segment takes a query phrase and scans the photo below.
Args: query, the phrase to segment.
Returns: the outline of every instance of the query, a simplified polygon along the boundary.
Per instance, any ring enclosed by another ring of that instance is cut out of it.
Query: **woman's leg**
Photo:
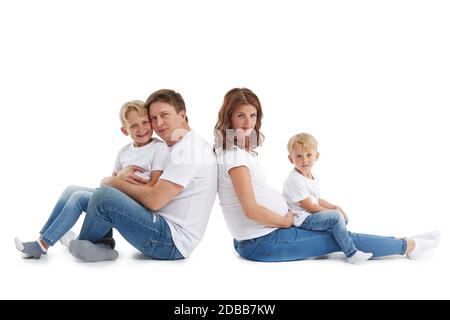
[[[79,240],[87,240],[93,243],[99,242],[111,228],[116,228],[126,240],[137,249],[146,255],[158,259],[170,260],[183,258],[173,242],[169,227],[164,219],[144,207],[117,189],[110,187],[102,187],[94,193],[89,204],[85,220],[79,236]]]
[[[41,235],[45,233],[46,231],[53,223],[57,218],[61,212],[64,208],[68,200],[73,193],[79,191],[94,192],[94,189],[78,186],[68,186],[63,192],[57,202],[48,220],[40,232]]]
[[[243,257],[250,260],[270,262],[300,260],[319,256],[340,251],[340,247],[330,232],[309,231],[292,227],[285,229],[278,229],[265,236],[254,239],[241,241],[235,241],[235,247],[237,252]],[[349,233],[349,234],[357,249],[364,252],[369,252],[373,253],[373,257],[378,257],[392,255],[403,255],[406,251],[406,240],[398,239],[391,237],[385,237],[362,234]]]
[[[64,196],[64,205],[58,214],[51,216],[52,223],[44,229],[46,230],[41,234],[41,238],[49,245],[52,246],[74,226],[82,212],[86,212],[90,198],[92,197],[94,189],[82,188],[72,192],[68,198]]]
[[[328,231],[332,233],[339,246],[344,254],[348,257],[353,256],[357,251],[357,250],[347,230],[345,220],[343,216],[337,211],[326,211],[322,212],[316,213],[307,217],[300,227],[301,229],[313,231]]]

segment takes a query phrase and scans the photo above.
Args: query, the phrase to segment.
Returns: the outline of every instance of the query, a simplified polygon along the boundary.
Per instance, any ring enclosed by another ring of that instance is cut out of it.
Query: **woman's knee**
[[[345,226],[345,220],[340,212],[334,210],[329,212],[329,217],[335,225],[336,224],[344,224]]]

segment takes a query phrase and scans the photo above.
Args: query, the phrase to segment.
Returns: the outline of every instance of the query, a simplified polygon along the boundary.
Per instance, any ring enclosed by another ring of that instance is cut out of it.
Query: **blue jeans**
[[[313,231],[330,231],[344,254],[348,257],[353,256],[357,251],[354,243],[347,230],[346,226],[346,222],[344,218],[338,211],[333,210],[331,211],[325,211],[309,215],[299,227],[301,229]]]
[[[145,255],[155,259],[170,260],[183,259],[183,257],[176,247],[173,241],[170,229],[166,221],[159,215],[144,207],[134,200],[115,188],[109,187],[101,187],[95,191],[89,203],[85,220],[79,236],[79,240],[86,240],[96,243],[101,241],[108,233],[113,228],[117,229],[122,236],[133,246]]]
[[[76,186],[69,186],[64,190],[56,204],[48,220],[40,232],[42,238],[48,245],[52,246],[66,233],[71,229],[78,219],[82,212],[86,212],[89,201],[94,191],[94,189]]]
[[[234,239],[234,245],[236,250],[243,258],[256,261],[273,262],[300,260],[311,258],[340,251],[339,245],[330,232],[324,231],[313,231],[303,230],[295,227],[278,229],[264,236],[248,240],[238,241]],[[350,237],[358,249],[365,252],[372,252],[374,257],[378,257],[392,255],[402,255],[406,253],[407,244],[405,240],[392,237],[385,237],[363,234],[349,233]]]

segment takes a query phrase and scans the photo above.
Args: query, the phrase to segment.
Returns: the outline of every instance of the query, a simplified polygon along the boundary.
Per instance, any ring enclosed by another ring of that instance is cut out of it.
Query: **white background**
[[[447,140],[450,135],[448,110],[450,106],[450,6],[447,1],[157,1],[23,1],[0,1],[0,51],[1,165],[0,298],[275,299],[344,298],[449,298],[449,172],[450,154]],[[180,92],[186,100],[191,126],[212,143],[213,128],[224,95],[231,87],[249,87],[259,96],[264,108],[263,131],[268,139],[259,151],[261,161],[268,171],[268,182],[279,190],[290,168],[285,147],[290,136],[298,132],[310,132],[318,138],[321,156],[316,168],[321,177],[323,198],[341,205],[350,216],[349,229],[356,232],[403,236],[438,228],[444,232],[442,246],[423,260],[413,261],[400,257],[372,261],[362,266],[348,265],[342,258],[266,264],[244,261],[235,254],[217,199],[204,239],[190,258],[184,261],[166,262],[146,260],[117,234],[120,259],[111,263],[85,264],[76,260],[59,245],[53,247],[46,259],[38,261],[22,260],[13,245],[14,236],[34,239],[64,187],[73,184],[96,187],[101,179],[110,173],[117,149],[128,141],[119,131],[118,109],[124,101],[145,98],[159,88],[171,88]]]

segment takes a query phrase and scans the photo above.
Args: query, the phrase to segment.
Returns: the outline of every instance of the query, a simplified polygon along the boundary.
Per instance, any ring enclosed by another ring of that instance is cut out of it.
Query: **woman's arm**
[[[250,174],[248,168],[244,166],[241,166],[230,169],[229,172],[233,185],[241,206],[246,216],[250,219],[267,226],[281,228],[288,228],[292,226],[293,220],[293,216],[290,211],[283,217],[262,206],[258,205],[256,201],[251,182]]]

